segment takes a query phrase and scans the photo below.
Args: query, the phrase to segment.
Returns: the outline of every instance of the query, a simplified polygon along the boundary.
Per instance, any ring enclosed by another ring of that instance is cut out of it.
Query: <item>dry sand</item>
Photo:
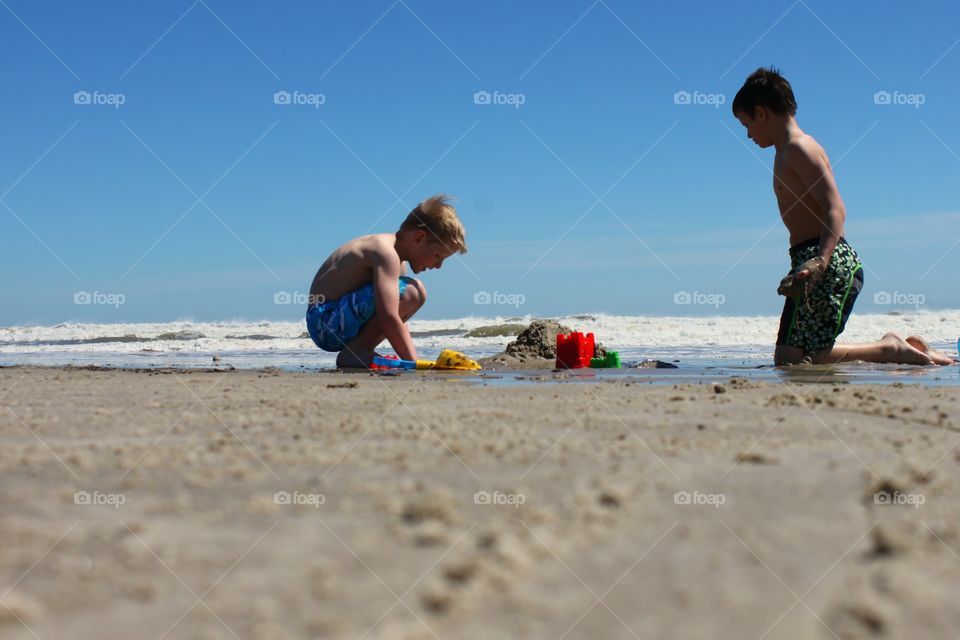
[[[960,628],[960,487],[958,460],[960,389],[926,387],[763,384],[732,381],[724,385],[650,386],[621,381],[492,387],[466,384],[461,377],[216,372],[170,373],[12,368],[0,369],[0,637],[7,638],[490,638],[957,638]],[[893,495],[897,505],[875,504],[878,489]]]

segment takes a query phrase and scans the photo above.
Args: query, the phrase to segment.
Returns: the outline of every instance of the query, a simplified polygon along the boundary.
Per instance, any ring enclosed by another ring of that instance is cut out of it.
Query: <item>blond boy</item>
[[[386,339],[402,360],[416,360],[417,355],[406,323],[426,302],[426,288],[419,279],[405,276],[405,262],[415,274],[431,269],[439,269],[453,253],[466,254],[465,231],[448,196],[439,194],[425,200],[412,210],[396,232],[367,235],[353,239],[337,248],[320,267],[313,280],[306,316],[308,333],[319,348],[337,353],[337,367],[367,367],[371,364],[376,346]]]

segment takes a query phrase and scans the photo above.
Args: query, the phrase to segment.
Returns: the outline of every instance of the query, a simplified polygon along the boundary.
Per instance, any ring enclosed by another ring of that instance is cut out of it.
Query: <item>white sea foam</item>
[[[210,363],[213,354],[240,366],[291,365],[330,366],[335,356],[318,350],[305,335],[303,322],[258,321],[200,322],[180,321],[163,323],[70,324],[0,328],[0,364],[58,364],[149,365],[174,364],[193,366]],[[555,318],[573,329],[595,333],[596,339],[607,347],[620,350],[625,356],[691,359],[701,361],[738,359],[761,362],[769,360],[777,330],[778,318],[771,316],[656,317],[589,314]],[[935,346],[953,351],[960,328],[960,310],[914,310],[889,314],[854,314],[841,340],[855,342],[875,340],[888,331],[926,336]],[[501,351],[511,337],[465,337],[467,332],[480,326],[529,323],[531,317],[466,317],[442,320],[414,320],[409,323],[418,350],[428,357],[447,347],[479,357]]]

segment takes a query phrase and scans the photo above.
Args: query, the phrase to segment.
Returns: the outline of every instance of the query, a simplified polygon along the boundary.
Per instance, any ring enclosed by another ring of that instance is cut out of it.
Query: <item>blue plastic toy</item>
[[[394,356],[389,356],[385,357],[381,356],[374,356],[371,369],[416,369],[416,362],[398,359]]]

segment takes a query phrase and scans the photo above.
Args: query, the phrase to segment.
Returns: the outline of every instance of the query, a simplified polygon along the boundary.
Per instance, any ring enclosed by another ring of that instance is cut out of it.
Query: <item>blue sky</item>
[[[728,106],[747,73],[761,65],[776,64],[792,82],[799,104],[798,120],[829,152],[848,211],[847,235],[867,265],[867,285],[859,311],[958,307],[960,134],[953,119],[960,96],[960,6],[944,0],[909,7],[897,2],[642,3],[612,0],[457,3],[428,0],[254,3],[219,0],[79,3],[2,0],[0,30],[5,90],[0,181],[1,324],[301,318],[300,304],[275,304],[276,293],[304,294],[317,267],[336,245],[360,233],[393,230],[416,202],[438,190],[454,194],[468,233],[470,253],[425,276],[430,296],[422,317],[606,312],[632,315],[779,314],[776,284],[785,272],[787,241],[771,190],[772,153],[752,146]],[[476,293],[498,293],[501,304],[475,304]],[[685,291],[704,304],[675,304],[674,296]],[[90,304],[74,304],[77,292],[97,293]],[[677,104],[676,92],[687,92],[695,104]],[[886,291],[894,305],[874,303]]]

